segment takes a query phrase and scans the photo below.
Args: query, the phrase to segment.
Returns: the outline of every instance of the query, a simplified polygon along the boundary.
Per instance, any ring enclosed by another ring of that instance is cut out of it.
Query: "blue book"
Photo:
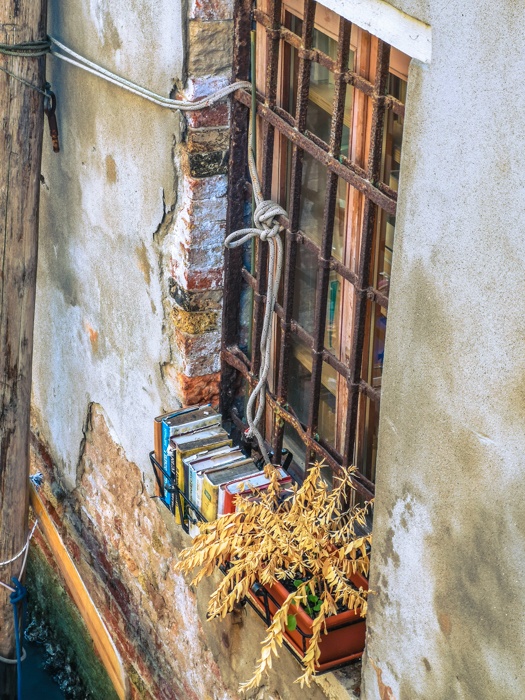
[[[221,415],[216,412],[209,404],[202,406],[194,406],[183,409],[163,419],[162,424],[162,466],[166,473],[170,475],[171,486],[176,486],[175,455],[171,455],[170,444],[170,438],[188,433],[207,426],[215,425],[219,425],[221,421]],[[163,502],[170,507],[172,507],[174,495],[165,491]],[[177,523],[179,520],[178,513],[176,513]]]

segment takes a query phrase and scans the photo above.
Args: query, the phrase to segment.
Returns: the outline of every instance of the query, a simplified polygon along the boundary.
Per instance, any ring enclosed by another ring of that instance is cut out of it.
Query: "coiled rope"
[[[287,212],[278,204],[271,200],[264,200],[252,148],[252,120],[250,120],[248,143],[248,164],[256,206],[253,216],[255,226],[230,233],[225,240],[225,247],[236,248],[255,238],[268,243],[268,268],[265,310],[260,345],[262,363],[258,382],[247,402],[246,417],[249,428],[246,433],[247,437],[255,437],[265,464],[271,461],[265,446],[263,437],[259,429],[259,424],[264,411],[267,380],[271,365],[271,344],[273,331],[272,316],[278,292],[282,270],[283,256],[283,247],[280,235],[282,228],[276,217],[281,216],[287,217]],[[257,410],[254,417],[254,407],[258,400]]]

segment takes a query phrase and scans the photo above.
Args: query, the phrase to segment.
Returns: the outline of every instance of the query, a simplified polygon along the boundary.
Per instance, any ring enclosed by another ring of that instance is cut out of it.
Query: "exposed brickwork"
[[[190,377],[176,371],[173,375],[173,383],[184,405],[193,405],[200,402],[205,403],[209,402],[214,405],[218,404],[219,392],[220,372],[211,373],[213,374]]]
[[[161,369],[170,389],[181,403],[217,402],[220,360],[220,328],[226,211],[227,175],[229,152],[229,103],[226,101],[201,111],[187,114],[183,140],[176,152],[179,172],[178,187],[178,203],[170,239],[170,260],[167,272],[172,303],[168,329],[172,350],[171,359]],[[229,83],[231,79],[232,42],[233,32],[231,2],[212,3],[208,0],[192,0],[189,9],[189,29],[188,78],[184,89],[178,96],[183,99],[194,101]]]
[[[239,700],[238,682],[248,679],[265,633],[264,626],[254,612],[246,608],[220,621],[205,621],[208,596],[221,580],[220,572],[202,582],[196,590],[172,570],[178,551],[190,541],[166,508],[146,491],[141,470],[127,459],[121,447],[115,443],[101,407],[91,403],[78,464],[76,489],[66,492],[61,485],[45,444],[32,433],[32,471],[43,471],[44,481],[40,494],[69,552],[123,659],[130,687],[130,698],[144,700]],[[297,662],[284,649],[273,665],[274,669],[261,688],[247,694],[244,700],[303,700],[305,691],[291,681],[297,676]],[[194,402],[191,392],[200,395],[218,386],[218,374],[207,377],[181,378],[181,391],[186,393],[188,403]],[[309,700],[350,697],[313,686],[308,691]],[[41,546],[50,565],[56,568],[47,546],[37,533],[34,543]],[[197,386],[197,382],[207,382],[207,389]]]
[[[231,19],[233,15],[233,4],[232,0],[223,0],[220,2],[216,0],[190,0],[189,13],[189,19],[214,20],[224,20]]]
[[[188,73],[192,76],[203,76],[231,74],[231,69],[233,45],[233,20],[202,21],[198,20],[189,20]]]

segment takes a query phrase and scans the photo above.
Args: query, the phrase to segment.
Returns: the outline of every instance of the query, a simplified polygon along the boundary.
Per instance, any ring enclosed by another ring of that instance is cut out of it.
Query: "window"
[[[377,446],[377,432],[404,113],[408,57],[312,0],[260,0],[252,15],[256,21],[257,159],[264,195],[279,202],[290,215],[284,223],[285,263],[279,299],[274,312],[274,364],[268,387],[265,436],[278,461],[284,447],[293,453],[295,469],[301,471],[312,458],[322,458],[335,470],[354,464],[359,468],[355,484],[363,497],[372,496]],[[266,282],[266,246],[252,246],[226,252],[222,409],[241,430],[243,413],[242,396],[248,394],[260,367],[259,343]],[[244,226],[250,211],[249,184],[238,174],[245,173],[247,108],[252,100],[248,92],[238,91],[233,111],[230,181],[229,231]],[[249,11],[247,2],[236,18],[236,78],[249,76]]]

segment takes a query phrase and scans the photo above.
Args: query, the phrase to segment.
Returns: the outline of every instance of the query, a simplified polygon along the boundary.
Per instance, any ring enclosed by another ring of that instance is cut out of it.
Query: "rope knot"
[[[261,240],[265,241],[269,238],[274,237],[281,231],[281,226],[275,217],[282,216],[287,216],[286,212],[282,207],[272,200],[262,200],[256,207],[253,215],[255,226],[263,232],[260,235]]]

